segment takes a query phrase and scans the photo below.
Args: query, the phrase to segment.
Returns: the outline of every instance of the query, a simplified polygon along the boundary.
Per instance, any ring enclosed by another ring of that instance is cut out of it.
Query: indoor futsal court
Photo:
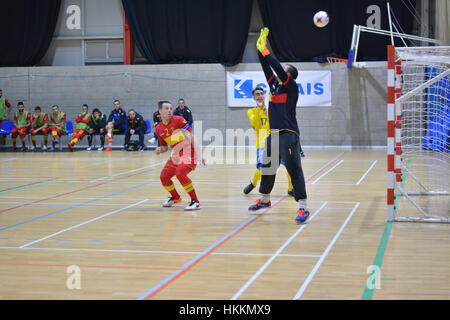
[[[118,151],[114,154],[91,155],[85,152],[50,154],[26,154],[2,153],[0,204],[1,226],[1,281],[0,296],[4,299],[249,299],[447,299],[450,262],[448,246],[449,224],[409,223],[386,226],[386,207],[378,205],[385,200],[386,150],[320,150],[310,149],[303,161],[311,214],[309,221],[300,227],[293,222],[296,206],[292,198],[286,195],[287,180],[281,167],[273,193],[273,207],[256,215],[248,215],[247,208],[258,193],[243,196],[242,191],[253,165],[208,165],[200,167],[191,175],[203,206],[202,210],[186,213],[183,209],[186,201],[169,208],[162,208],[161,204],[166,198],[165,190],[160,187],[159,175],[165,159],[150,152],[133,154]],[[73,265],[79,266],[81,275],[81,290],[68,290],[66,284],[71,274],[66,271]],[[366,269],[374,265],[382,265],[379,289],[368,289],[366,284],[371,273]],[[30,168],[30,160],[37,165]]]
[[[334,301],[353,300],[449,300],[450,289],[450,1],[446,0],[220,0],[16,0],[0,2],[0,127],[0,302],[12,305],[14,311],[38,311],[37,307],[18,308],[14,300],[47,302],[114,301],[111,307],[95,308],[100,311],[121,309],[118,300],[135,301],[126,316],[135,306],[160,308],[167,318],[262,315],[278,320],[278,311],[335,311]],[[215,314],[205,313],[217,300],[221,305]],[[317,309],[316,300],[334,307]],[[418,310],[419,304],[408,308],[396,306],[398,310]],[[136,300],[158,301],[142,304]]]

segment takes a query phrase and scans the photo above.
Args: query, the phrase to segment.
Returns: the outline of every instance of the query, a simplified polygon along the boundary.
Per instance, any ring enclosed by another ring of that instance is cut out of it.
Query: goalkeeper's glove
[[[266,56],[270,53],[267,48],[267,38],[269,31],[270,30],[266,27],[265,27],[261,29],[260,35],[257,42],[256,46],[263,56]]]

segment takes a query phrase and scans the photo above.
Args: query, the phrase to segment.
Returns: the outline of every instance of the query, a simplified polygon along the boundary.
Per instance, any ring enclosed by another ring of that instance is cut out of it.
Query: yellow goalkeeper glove
[[[270,53],[267,48],[267,38],[269,33],[269,29],[266,27],[265,27],[261,29],[260,35],[257,42],[256,46],[263,56],[267,56]]]

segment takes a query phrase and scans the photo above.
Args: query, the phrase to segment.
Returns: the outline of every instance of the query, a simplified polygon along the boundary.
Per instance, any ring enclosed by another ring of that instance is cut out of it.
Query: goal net
[[[450,47],[409,47],[395,48],[389,45],[388,52],[388,221],[450,222],[450,192],[450,113],[449,109],[450,99]]]

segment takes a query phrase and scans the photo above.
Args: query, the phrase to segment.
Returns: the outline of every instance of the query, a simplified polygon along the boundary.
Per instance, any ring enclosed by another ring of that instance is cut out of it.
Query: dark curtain
[[[310,61],[325,62],[327,56],[347,58],[351,43],[353,28],[353,24],[367,26],[367,20],[373,13],[366,13],[369,5],[377,5],[380,9],[381,29],[389,31],[388,17],[386,5],[386,1],[380,0],[316,0],[312,1],[306,0],[258,0],[259,6],[265,26],[270,29],[269,38],[271,47],[275,55],[282,61]],[[390,37],[362,32],[358,49],[358,60],[386,60],[386,45],[390,43]],[[408,0],[409,8],[405,6],[404,1],[391,1],[390,5],[404,33],[411,33],[414,16],[410,11],[411,7],[415,7],[415,0]],[[313,17],[316,12],[322,10],[327,11],[330,17],[330,23],[324,28],[317,28],[313,22]]]
[[[234,65],[240,62],[246,45],[252,8],[252,0],[229,1],[225,0],[198,0],[194,1],[184,0],[122,0],[131,31],[137,46],[149,63],[157,64],[168,63],[221,63],[227,66]]]
[[[33,66],[38,64],[50,46],[57,20],[61,2],[60,0],[18,0],[10,1],[2,0],[0,4],[1,19],[0,20],[0,66]]]

